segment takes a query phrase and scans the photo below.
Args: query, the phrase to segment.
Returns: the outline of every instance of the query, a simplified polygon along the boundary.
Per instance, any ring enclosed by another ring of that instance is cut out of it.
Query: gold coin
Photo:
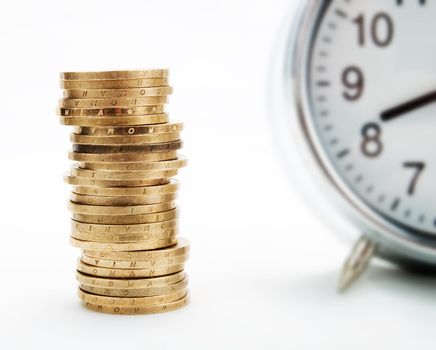
[[[124,126],[135,125],[152,125],[156,124],[167,123],[169,120],[168,114],[162,113],[161,114],[147,115],[140,116],[120,117],[60,117],[60,123],[64,125],[73,126],[85,126],[89,127],[98,126],[115,126],[120,125]]]
[[[65,178],[65,182],[72,185],[87,186],[117,187],[121,186],[130,187],[145,186],[149,186],[165,184],[169,182],[168,177],[177,175],[177,171],[165,171],[161,172],[154,172],[149,175],[152,176],[156,176],[155,180],[153,178],[138,180],[118,180],[96,179],[81,177],[66,175]]]
[[[90,275],[101,277],[122,278],[150,277],[155,277],[167,275],[182,271],[184,268],[184,264],[180,264],[176,265],[160,267],[148,269],[139,269],[135,270],[131,269],[114,269],[99,267],[91,266],[84,263],[79,260],[77,268],[80,272]]]
[[[168,98],[165,96],[157,96],[153,97],[131,98],[123,98],[93,99],[59,99],[59,107],[70,108],[100,108],[118,107],[116,106],[123,107],[146,106],[151,106],[165,104],[168,102]]]
[[[85,127],[79,126],[74,128],[74,133],[77,134],[87,136],[123,136],[146,135],[152,134],[173,133],[181,132],[183,128],[183,124],[179,122],[168,122],[168,123],[156,125],[144,126],[135,126],[125,127],[121,126],[117,127]]]
[[[93,224],[81,223],[71,220],[72,233],[94,234],[114,234],[122,236],[128,234],[139,233],[137,234],[151,233],[153,232],[158,233],[172,232],[170,231],[177,227],[177,220],[171,220],[163,222],[146,224],[124,225],[115,225]]]
[[[137,206],[145,206],[170,202],[173,202],[177,197],[177,193],[172,193],[159,195],[141,196],[96,196],[82,195],[74,193],[71,193],[70,200],[76,203],[95,206],[106,206],[104,207],[113,206],[123,207],[130,206],[128,207]]]
[[[76,186],[73,187],[72,192],[78,194],[93,196],[101,196],[105,197],[124,196],[143,196],[160,195],[172,193],[176,193],[179,188],[179,182],[175,179],[170,179],[170,181],[168,184],[152,186],[140,187],[117,187],[109,188]]]
[[[79,283],[83,285],[108,289],[135,289],[155,287],[162,287],[166,286],[182,281],[186,275],[184,271],[165,276],[159,277],[146,278],[124,279],[117,279],[103,278],[87,275],[77,271],[76,276]]]
[[[172,160],[177,158],[177,151],[171,151],[169,152],[141,153],[128,153],[96,154],[69,152],[69,159],[75,161],[82,162],[99,163],[112,162],[116,163],[125,162],[151,162],[167,160]]]
[[[63,97],[70,99],[84,99],[107,98],[118,98],[122,97],[131,98],[137,98],[149,96],[153,97],[156,96],[166,96],[172,94],[172,89],[169,85],[164,87],[139,88],[135,89],[98,89],[76,90],[63,90]]]
[[[92,170],[80,168],[74,165],[71,169],[70,176],[75,177],[85,178],[97,180],[143,180],[150,179],[163,178],[171,176],[175,176],[177,174],[177,170],[169,170],[147,171],[119,171],[115,172],[102,170]]]
[[[83,162],[79,164],[80,167],[91,170],[119,171],[147,171],[166,170],[170,170],[179,169],[187,165],[187,161],[186,157],[179,155],[177,159],[170,160],[166,161],[148,162],[138,163],[140,162],[130,163],[95,163]]]
[[[173,246],[155,250],[143,251],[124,251],[126,252],[118,251],[94,250],[90,249],[83,252],[88,256],[98,258],[118,260],[134,261],[147,260],[151,260],[165,258],[187,254],[189,254],[190,248],[188,240],[181,237],[179,237],[178,243]]]
[[[165,212],[149,214],[129,215],[122,215],[118,216],[112,215],[92,215],[72,213],[72,219],[76,221],[84,223],[99,224],[121,224],[125,225],[129,224],[133,224],[152,223],[165,221],[172,220],[177,218],[178,214],[177,210],[174,210]]]
[[[70,90],[77,89],[120,89],[131,88],[154,87],[159,87],[168,86],[168,82],[167,78],[146,78],[144,79],[137,79],[115,80],[105,79],[107,80],[61,80],[60,85],[61,88]]]
[[[98,108],[57,108],[56,112],[58,116],[67,117],[92,117],[96,118],[111,117],[128,117],[149,115],[160,114],[164,113],[164,105],[150,105],[152,106],[128,107],[120,107]]]
[[[112,297],[124,299],[124,303],[128,302],[132,302],[134,298],[145,298],[171,294],[176,292],[185,291],[188,285],[188,279],[183,280],[178,282],[170,285],[164,286],[143,288],[133,289],[129,288],[125,289],[109,288],[103,288],[99,287],[80,284],[80,289],[85,292],[91,294],[95,296],[107,297],[108,298]]]
[[[93,242],[86,241],[80,240],[70,237],[70,244],[76,247],[87,250],[108,251],[117,252],[140,251],[142,250],[159,249],[172,246],[177,243],[177,237],[172,237],[165,239],[156,239],[138,242],[113,243]]]
[[[180,133],[172,133],[152,134],[142,135],[120,136],[108,136],[80,135],[73,133],[70,136],[70,141],[76,144],[93,145],[128,145],[149,144],[153,144],[166,143],[175,141],[180,140]]]
[[[186,289],[182,289],[171,293],[160,295],[141,297],[123,297],[105,296],[93,294],[79,288],[78,293],[80,299],[85,302],[88,302],[95,305],[120,306],[148,306],[159,305],[174,301],[183,298],[186,293]]]
[[[78,153],[101,154],[128,153],[134,153],[139,152],[144,153],[167,152],[181,149],[183,147],[183,143],[180,139],[176,141],[152,144],[126,145],[93,145],[73,144],[73,151]]]
[[[60,73],[60,80],[103,80],[108,79],[112,80],[129,79],[138,79],[161,78],[167,78],[169,73],[168,69],[155,69],[151,70],[133,70],[111,71],[85,72],[64,72]]]
[[[142,261],[133,261],[113,260],[109,260],[98,258],[93,258],[82,254],[81,260],[85,263],[92,266],[109,268],[120,269],[146,269],[164,266],[168,266],[173,265],[184,263],[188,260],[189,256],[187,255],[181,255],[173,257],[154,260]]]
[[[160,305],[150,306],[136,306],[132,307],[114,306],[109,306],[99,305],[88,303],[83,303],[87,308],[93,311],[111,314],[134,315],[154,314],[174,311],[183,307],[189,303],[189,292],[182,298],[173,302],[165,303]]]
[[[69,209],[74,213],[89,215],[132,215],[149,214],[169,211],[175,209],[175,202],[172,201],[163,203],[147,205],[127,206],[99,206],[78,204],[73,202],[69,202]]]

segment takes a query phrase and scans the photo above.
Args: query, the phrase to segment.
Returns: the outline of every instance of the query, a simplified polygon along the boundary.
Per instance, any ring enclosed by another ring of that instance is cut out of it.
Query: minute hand
[[[420,108],[432,103],[436,103],[436,91],[429,92],[431,93],[426,94],[404,103],[389,109],[382,112],[380,117],[382,121],[389,121],[396,118]]]

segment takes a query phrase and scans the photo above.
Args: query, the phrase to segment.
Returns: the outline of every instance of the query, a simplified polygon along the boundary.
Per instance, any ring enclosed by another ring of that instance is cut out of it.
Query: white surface
[[[269,58],[280,23],[289,9],[295,7],[294,1],[81,1],[65,1],[3,2],[0,6],[0,40],[2,47],[0,88],[3,126],[0,149],[2,162],[0,180],[2,184],[0,266],[0,348],[5,349],[36,349],[94,347],[105,349],[267,349],[377,349],[434,348],[436,283],[433,279],[408,276],[403,272],[384,267],[374,267],[346,296],[338,296],[335,291],[338,268],[348,252],[306,206],[285,175],[272,140],[266,95]],[[183,120],[186,124],[184,153],[190,158],[190,166],[182,172],[181,214],[182,233],[192,241],[191,261],[188,265],[192,302],[187,308],[173,313],[149,316],[122,317],[92,313],[82,308],[75,295],[74,264],[79,252],[68,245],[68,213],[65,205],[69,187],[62,182],[62,173],[67,170],[68,128],[59,124],[53,112],[60,94],[57,72],[64,70],[128,69],[167,66],[172,70],[171,82],[175,89],[170,105],[173,118]]]

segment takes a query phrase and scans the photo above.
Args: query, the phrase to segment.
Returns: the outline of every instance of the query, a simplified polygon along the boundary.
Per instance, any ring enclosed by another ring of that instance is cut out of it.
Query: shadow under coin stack
[[[66,182],[73,186],[69,206],[72,213],[72,226],[71,241],[73,245],[82,249],[82,255],[78,262],[79,297],[88,308],[97,311],[122,314],[143,314],[164,312],[180,308],[188,302],[187,276],[184,272],[184,265],[189,255],[189,242],[177,236],[178,230],[176,201],[178,182],[173,178],[180,168],[186,165],[186,159],[176,153],[183,146],[180,139],[181,123],[170,122],[163,108],[172,90],[167,81],[168,70],[150,70],[146,71],[121,71],[107,72],[61,73],[61,86],[64,98],[60,100],[58,111],[62,124],[75,127],[71,137],[73,149],[69,154],[70,159],[77,162],[66,177]]]

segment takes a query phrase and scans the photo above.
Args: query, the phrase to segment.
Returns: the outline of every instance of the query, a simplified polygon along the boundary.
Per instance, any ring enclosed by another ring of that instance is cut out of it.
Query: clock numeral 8
[[[363,140],[361,144],[361,150],[364,155],[370,158],[374,158],[379,156],[383,150],[383,144],[381,140],[382,131],[379,125],[375,123],[369,123],[364,125],[361,131],[362,136]]]

